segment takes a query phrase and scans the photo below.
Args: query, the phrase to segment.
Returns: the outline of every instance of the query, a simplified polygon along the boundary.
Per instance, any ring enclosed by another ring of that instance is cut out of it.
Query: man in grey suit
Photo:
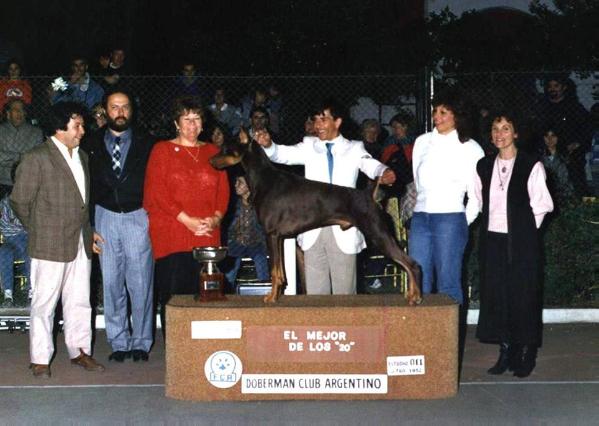
[[[50,377],[50,361],[54,352],[52,333],[54,314],[58,301],[62,296],[65,341],[72,364],[83,367],[86,371],[103,371],[104,367],[91,357],[91,336],[90,278],[92,246],[92,232],[89,219],[89,190],[90,182],[87,155],[79,150],[78,146],[84,134],[84,107],[78,103],[64,102],[51,107],[49,121],[49,131],[54,134],[43,143],[25,154],[17,170],[14,188],[10,198],[12,208],[30,236],[28,251],[31,258],[31,284],[33,293],[30,316],[30,367],[35,377]]]
[[[139,128],[132,128],[133,108],[132,98],[120,89],[108,91],[103,102],[107,115],[107,129],[98,132],[82,143],[82,149],[88,153],[91,178],[92,221],[95,228],[95,238],[94,252],[98,253],[102,272],[106,337],[113,351],[108,361],[124,362],[127,357],[137,361],[147,361],[153,341],[153,277],[154,265],[148,228],[148,213],[142,208],[145,173],[148,160],[153,145]]]

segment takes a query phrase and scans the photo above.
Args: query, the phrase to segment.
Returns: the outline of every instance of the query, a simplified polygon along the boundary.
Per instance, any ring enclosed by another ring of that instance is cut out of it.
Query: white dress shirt
[[[316,137],[304,137],[303,141],[295,145],[289,146],[273,144],[264,151],[273,162],[290,165],[305,165],[305,177],[310,180],[329,183],[329,173],[326,143],[333,143],[332,151],[334,164],[332,178],[332,184],[354,188],[360,171],[366,174],[369,178],[374,179],[381,175],[387,167],[374,158],[366,151],[362,142],[358,141],[350,141],[341,135],[329,141],[322,141]],[[339,249],[348,254],[358,253],[366,247],[364,236],[354,226],[344,231],[339,227],[335,225],[333,231]],[[298,242],[302,250],[307,250],[315,243],[320,232],[320,227],[298,235]]]
[[[52,141],[57,147],[65,159],[72,173],[83,200],[85,200],[86,195],[85,184],[85,176],[82,163],[79,154],[79,146],[72,148],[72,156],[69,154],[68,147],[53,136],[51,138]]]

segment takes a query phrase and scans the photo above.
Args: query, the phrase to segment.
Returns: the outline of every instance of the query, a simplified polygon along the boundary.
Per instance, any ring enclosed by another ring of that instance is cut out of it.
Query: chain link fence
[[[119,84],[135,96],[136,123],[158,140],[174,137],[174,128],[170,113],[170,105],[173,99],[182,94],[199,96],[207,107],[215,102],[215,93],[223,90],[229,113],[213,115],[205,125],[204,140],[210,139],[211,124],[218,118],[227,118],[231,131],[235,132],[238,124],[249,125],[249,112],[256,97],[256,91],[264,94],[266,107],[270,115],[270,126],[278,143],[292,144],[301,140],[305,133],[305,122],[315,102],[331,95],[348,107],[351,120],[345,120],[342,131],[347,138],[361,139],[360,124],[366,119],[376,119],[382,126],[381,141],[392,132],[389,121],[399,111],[412,118],[410,133],[415,136],[430,128],[430,107],[432,95],[447,85],[461,86],[472,100],[478,132],[476,138],[486,151],[492,152],[488,111],[500,107],[516,108],[520,112],[528,134],[522,139],[524,147],[541,155],[545,153],[544,132],[551,128],[561,137],[559,153],[567,167],[566,186],[571,187],[572,197],[567,201],[575,204],[584,196],[597,195],[599,184],[599,127],[592,121],[589,102],[583,106],[571,99],[554,111],[544,90],[544,80],[554,74],[532,73],[506,73],[447,75],[437,78],[423,72],[418,75],[321,76],[269,76],[253,77],[231,76],[203,76],[187,80],[178,76],[137,76],[121,77]],[[23,97],[27,104],[27,123],[42,125],[48,109],[57,98],[73,98],[86,102],[91,111],[94,101],[76,87],[62,92],[53,90],[51,84],[57,76],[29,76],[22,79],[29,85],[31,95]],[[0,298],[4,307],[23,307],[27,305],[28,278],[21,258],[13,256],[10,244],[0,245],[0,265],[10,263],[4,272],[12,265],[13,279],[1,276],[3,291],[11,287],[6,281],[13,281],[13,304],[8,303],[4,291]],[[474,255],[469,255],[465,262],[467,268],[466,279],[471,297],[476,298],[477,279]],[[17,88],[5,79],[0,85],[0,97],[26,95],[22,82]],[[578,85],[578,93],[593,101],[596,88],[591,80],[587,85]],[[97,128],[101,118],[90,113],[87,130]],[[598,287],[596,270],[588,278],[585,288]],[[0,126],[10,126],[10,115],[4,111]],[[96,291],[102,285],[96,275],[91,283]],[[561,199],[562,187],[554,187],[555,195]],[[389,280],[396,289],[398,280],[391,274]],[[580,146],[571,152],[567,146],[575,142]],[[7,137],[0,127],[0,144]],[[95,81],[104,85],[102,77],[91,77]],[[555,180],[552,170],[548,170],[549,178]],[[592,290],[583,297],[592,298]],[[595,228],[583,232],[597,232]]]

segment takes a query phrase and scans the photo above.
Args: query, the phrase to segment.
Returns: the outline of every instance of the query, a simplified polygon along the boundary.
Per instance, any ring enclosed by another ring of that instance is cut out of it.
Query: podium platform
[[[420,306],[409,307],[401,295],[382,295],[334,296],[282,296],[276,304],[264,305],[262,297],[232,295],[222,302],[200,303],[191,296],[174,296],[166,307],[166,396],[178,399],[203,401],[312,399],[316,400],[369,399],[432,399],[452,397],[458,392],[458,306],[444,295],[428,295]]]

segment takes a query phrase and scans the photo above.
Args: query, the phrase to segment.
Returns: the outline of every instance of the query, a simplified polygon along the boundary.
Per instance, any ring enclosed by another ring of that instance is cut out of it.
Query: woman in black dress
[[[482,342],[500,343],[500,355],[495,365],[488,370],[489,374],[503,374],[508,368],[518,377],[527,377],[535,367],[537,351],[541,344],[542,328],[541,271],[541,244],[538,230],[546,213],[553,211],[553,203],[545,182],[546,176],[542,163],[532,156],[517,148],[518,128],[514,115],[506,112],[494,115],[491,130],[492,142],[499,151],[480,160],[477,165],[478,179],[476,193],[482,208],[482,217],[480,237],[480,311],[477,336]]]

